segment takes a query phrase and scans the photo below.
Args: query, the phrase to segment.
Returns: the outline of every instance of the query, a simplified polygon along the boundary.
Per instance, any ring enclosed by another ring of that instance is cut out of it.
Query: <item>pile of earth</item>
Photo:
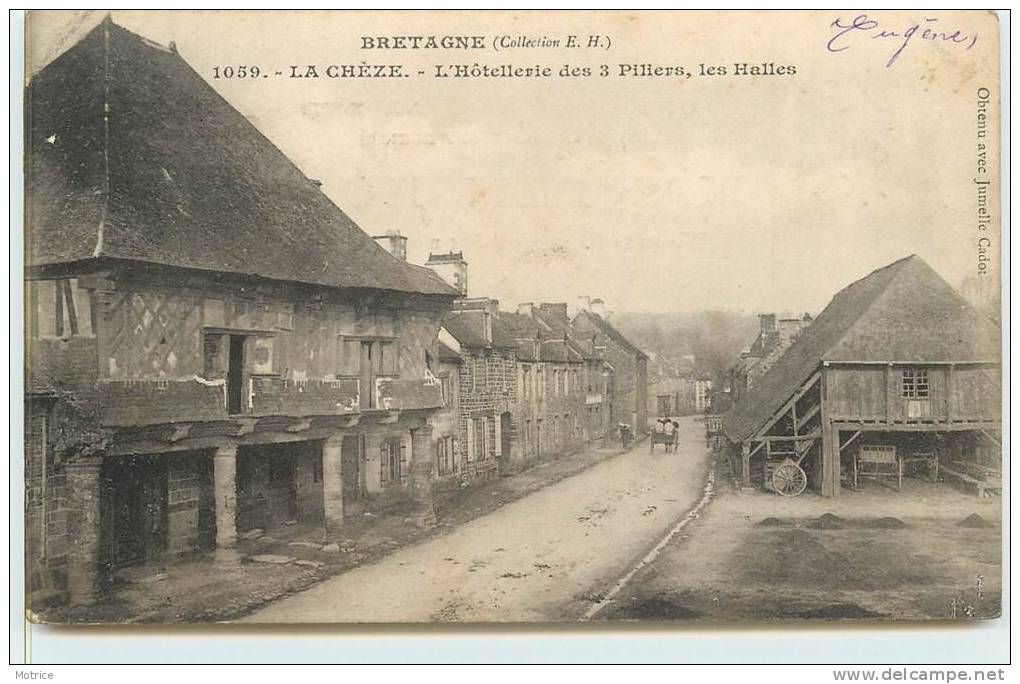
[[[806,525],[813,529],[841,529],[845,521],[841,518],[831,513],[825,513]]]
[[[991,525],[979,515],[975,513],[968,516],[957,524],[961,527],[970,528],[986,528]]]
[[[900,529],[908,527],[905,522],[893,517],[880,517],[882,518],[873,519],[866,522],[865,526],[869,528],[880,529]]]

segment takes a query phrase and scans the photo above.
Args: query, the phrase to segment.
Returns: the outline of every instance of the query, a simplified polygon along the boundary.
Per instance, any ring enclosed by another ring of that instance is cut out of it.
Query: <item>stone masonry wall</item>
[[[510,441],[515,441],[516,418],[513,414],[517,393],[517,366],[514,352],[510,350],[472,350],[465,358],[459,369],[459,396],[460,402],[458,440],[460,444],[458,468],[464,480],[485,479],[494,476],[498,467],[494,455],[500,454],[501,446],[497,439],[496,424],[503,412],[512,412]],[[469,443],[468,422],[481,417],[488,418],[488,438],[489,453],[482,458],[477,457],[470,463],[467,459],[469,451],[473,446]]]

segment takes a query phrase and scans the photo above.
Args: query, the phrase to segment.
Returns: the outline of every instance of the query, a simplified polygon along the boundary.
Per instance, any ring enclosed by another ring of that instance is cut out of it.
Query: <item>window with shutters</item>
[[[406,448],[397,437],[383,442],[380,448],[380,482],[382,486],[390,486],[399,485],[407,476],[407,463]]]
[[[484,460],[488,455],[488,448],[487,441],[488,431],[487,420],[484,418],[477,418],[473,420],[473,460]]]
[[[399,376],[399,347],[395,340],[387,339],[375,339],[360,337],[340,337],[339,342],[339,367],[337,376],[359,377],[366,370],[371,370],[374,375]],[[362,367],[363,363],[367,358],[369,367],[368,369]],[[362,355],[363,349],[366,353]]]

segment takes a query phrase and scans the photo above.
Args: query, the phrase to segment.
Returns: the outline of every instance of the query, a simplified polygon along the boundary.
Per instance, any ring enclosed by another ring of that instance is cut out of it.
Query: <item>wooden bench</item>
[[[981,480],[970,475],[948,466],[942,466],[940,471],[944,479],[952,480],[966,489],[974,491],[981,498],[995,494],[1001,495],[1001,491],[1002,487],[1001,482],[990,482],[986,480]]]
[[[853,462],[853,488],[858,489],[860,477],[868,477],[874,479],[895,479],[897,484],[897,490],[902,490],[903,462],[897,456],[896,447],[891,445],[862,445],[859,449]]]

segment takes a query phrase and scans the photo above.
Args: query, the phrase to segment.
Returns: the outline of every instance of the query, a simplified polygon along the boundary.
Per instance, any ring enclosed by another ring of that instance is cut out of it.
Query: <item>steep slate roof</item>
[[[541,336],[540,326],[532,317],[516,313],[499,311],[498,316],[510,333],[518,338],[537,339]]]
[[[431,271],[397,259],[371,239],[278,149],[204,81],[174,50],[163,48],[106,20],[38,73],[28,86],[26,264],[32,267],[107,257],[343,288],[365,288],[449,296],[457,293]]]
[[[911,255],[876,271],[841,290],[809,327],[804,329],[792,344],[763,377],[724,417],[724,433],[734,443],[748,438],[766,422],[823,363],[878,362],[921,363],[954,362],[1000,362],[1001,330],[989,319],[978,312],[917,255]]]
[[[510,332],[518,341],[518,359],[524,361],[579,362],[585,359],[595,359],[593,355],[587,352],[582,345],[570,338],[569,321],[563,321],[536,307],[532,316],[515,313],[500,312],[499,316]],[[521,340],[541,340],[540,350],[541,358],[536,357],[532,343]]]
[[[531,317],[516,313],[499,311],[498,316],[507,331],[508,335],[514,338],[516,342],[516,356],[519,361],[534,362],[540,360],[536,354],[535,345],[531,340],[538,340],[542,337],[539,325]]]
[[[516,341],[513,335],[501,321],[498,316],[491,316],[492,334],[492,343],[488,342],[485,337],[484,322],[484,310],[468,310],[466,311],[455,311],[444,318],[442,325],[462,346],[474,348],[493,348],[512,349],[516,348]]]
[[[550,362],[565,363],[570,360],[566,343],[561,339],[549,339],[543,341],[541,347],[541,360]]]
[[[586,310],[582,310],[575,317],[575,321],[582,316],[593,322],[593,324],[607,336],[630,353],[640,358],[648,359],[648,357],[646,353],[632,343],[610,323],[601,316],[591,311]]]
[[[444,362],[461,363],[463,360],[459,353],[458,353],[442,341],[438,341],[438,354],[439,360]]]

